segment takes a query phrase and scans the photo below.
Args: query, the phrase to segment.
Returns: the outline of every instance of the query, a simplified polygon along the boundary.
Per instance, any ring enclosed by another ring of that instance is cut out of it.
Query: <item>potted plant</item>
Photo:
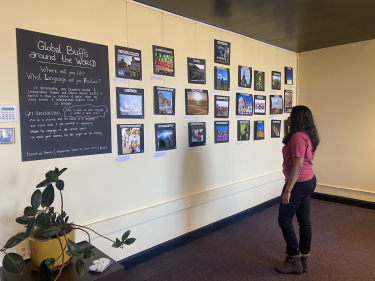
[[[89,230],[100,236],[113,242],[112,248],[123,248],[123,246],[132,244],[137,239],[133,238],[129,238],[130,230],[126,231],[121,238],[114,241],[102,235],[87,227],[81,226],[69,221],[69,217],[64,210],[62,192],[64,189],[64,181],[59,178],[68,168],[60,169],[56,168],[45,173],[45,179],[36,186],[37,190],[35,190],[31,197],[31,206],[24,208],[24,215],[16,219],[17,223],[25,225],[26,231],[17,234],[11,237],[6,243],[1,250],[5,255],[3,259],[3,268],[7,271],[13,274],[22,274],[25,266],[25,262],[21,256],[15,253],[6,253],[6,250],[15,246],[30,237],[30,254],[32,262],[36,265],[40,276],[40,280],[52,280],[53,270],[59,270],[57,277],[53,280],[57,280],[60,275],[63,268],[74,257],[78,257],[75,266],[77,273],[81,276],[84,274],[86,266],[83,260],[96,258],[91,250],[96,247],[91,245]],[[82,250],[74,241],[74,234],[75,230],[84,231],[88,236],[90,245]],[[61,198],[61,211],[57,212],[54,207],[51,206],[54,201],[55,195],[55,187]],[[49,250],[56,248],[57,244],[57,253],[49,252]],[[44,252],[45,248],[49,248],[47,254]],[[43,193],[39,188],[44,187]]]

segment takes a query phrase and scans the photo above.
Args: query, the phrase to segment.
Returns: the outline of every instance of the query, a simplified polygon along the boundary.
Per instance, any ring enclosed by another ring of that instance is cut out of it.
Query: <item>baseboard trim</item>
[[[239,222],[243,219],[254,215],[275,205],[279,203],[280,198],[279,196],[253,207],[205,226],[170,240],[160,244],[136,254],[119,261],[118,262],[127,270],[142,263],[146,262],[154,258],[172,250],[180,247],[184,245],[202,237],[225,227],[233,223]]]
[[[355,199],[344,197],[326,194],[315,192],[312,194],[312,198],[313,198],[326,201],[338,203],[352,206],[359,207],[367,209],[375,210],[375,203],[373,202],[366,201]]]

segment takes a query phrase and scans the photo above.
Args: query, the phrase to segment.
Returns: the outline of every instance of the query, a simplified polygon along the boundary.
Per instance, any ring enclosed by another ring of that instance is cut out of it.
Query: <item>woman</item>
[[[309,108],[305,106],[296,106],[292,108],[291,116],[288,119],[289,132],[283,139],[284,146],[282,150],[283,156],[283,171],[285,178],[285,183],[279,207],[279,213],[278,222],[286,242],[286,250],[287,256],[282,265],[276,267],[276,270],[281,273],[300,273],[308,271],[307,264],[307,258],[310,252],[311,238],[310,209],[310,204],[311,196],[316,186],[316,178],[312,168],[312,163],[319,141],[319,137],[318,132],[315,126],[313,116]],[[300,228],[300,240],[298,244],[292,223],[293,216],[296,215]]]

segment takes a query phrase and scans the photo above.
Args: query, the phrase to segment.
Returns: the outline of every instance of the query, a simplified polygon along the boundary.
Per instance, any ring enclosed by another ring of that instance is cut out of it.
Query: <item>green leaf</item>
[[[33,231],[36,225],[36,220],[34,216],[33,218],[31,218],[27,226],[26,233],[28,235],[30,235]]]
[[[51,281],[52,279],[53,271],[50,267],[49,269],[50,262],[48,262],[48,265],[47,264],[47,260],[51,260],[49,259],[47,259],[41,262],[39,269],[39,273],[40,281]],[[54,263],[54,259],[52,258],[53,259],[53,263]]]
[[[84,274],[85,270],[85,263],[81,260],[83,259],[78,259],[75,264],[76,270],[79,276],[82,276]]]
[[[16,222],[22,225],[27,225],[29,221],[31,218],[32,217],[18,217],[16,220]]]
[[[124,243],[124,244],[129,245],[133,244],[136,240],[135,238],[131,238],[127,239]]]
[[[112,247],[117,248],[119,248],[122,244],[122,242],[118,239],[116,237],[116,241],[112,246]]]
[[[64,182],[61,180],[57,180],[56,184],[56,188],[61,191],[62,190],[64,189]]]
[[[93,245],[87,247],[83,249],[81,249],[79,250],[79,254],[83,253],[87,251],[95,248],[95,246],[91,246]]]
[[[58,174],[56,174],[56,177],[60,176],[61,174],[67,170],[67,168],[64,168],[60,170]]]
[[[54,199],[54,189],[52,184],[49,184],[44,190],[42,196],[42,206],[44,207],[48,207],[53,203]]]
[[[75,253],[68,251],[64,252],[69,256],[72,257],[76,255],[78,253],[74,252]]]
[[[53,172],[54,175],[57,175],[59,172],[59,170],[56,166]]]
[[[34,235],[37,236],[44,238],[49,238],[55,235],[60,229],[60,227],[54,224],[49,226],[43,227],[40,228],[35,231]]]
[[[45,261],[45,265],[50,269],[52,270],[54,269],[55,259],[53,258],[47,258]]]
[[[67,239],[67,244],[69,251],[73,252],[77,252],[78,253],[80,249],[78,245],[76,243],[69,239]]]
[[[33,194],[32,193],[31,202],[31,206],[36,210],[37,210],[41,203],[42,195],[40,190],[35,190]]]
[[[4,269],[9,272],[17,275],[22,274],[23,270],[24,270],[25,264],[23,259],[22,256],[19,255],[15,253],[9,253],[4,256],[2,264]]]
[[[48,178],[44,180],[37,185],[36,188],[38,188],[46,186],[52,183],[54,181],[50,178]]]
[[[3,248],[6,249],[12,248],[13,247],[17,245],[21,242],[28,238],[29,236],[28,234],[21,232],[23,233],[19,233],[11,237],[6,243]]]
[[[52,170],[49,170],[45,175],[46,179],[52,179],[52,178],[54,174]]]
[[[44,213],[41,217],[41,222],[40,220],[41,226],[42,227],[46,227],[51,225],[51,221],[49,215],[46,213]]]
[[[32,207],[29,206],[25,208],[24,211],[24,215],[27,216],[35,216],[36,212],[36,210]]]
[[[122,240],[123,242],[127,239],[130,234],[130,230],[126,231],[122,236]]]
[[[95,257],[95,255],[93,251],[89,250],[87,251],[85,251],[83,257],[85,259],[94,259]]]

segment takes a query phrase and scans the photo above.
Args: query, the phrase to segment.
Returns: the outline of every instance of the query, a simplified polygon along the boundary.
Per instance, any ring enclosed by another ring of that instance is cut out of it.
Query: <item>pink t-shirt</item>
[[[293,156],[303,158],[303,166],[299,175],[297,182],[301,182],[310,180],[313,178],[314,174],[312,167],[313,165],[312,161],[313,161],[315,153],[311,150],[314,150],[309,137],[305,132],[298,132],[293,134],[288,143],[284,146],[282,150],[283,156],[283,171],[285,178],[285,182],[288,182],[293,166]]]

